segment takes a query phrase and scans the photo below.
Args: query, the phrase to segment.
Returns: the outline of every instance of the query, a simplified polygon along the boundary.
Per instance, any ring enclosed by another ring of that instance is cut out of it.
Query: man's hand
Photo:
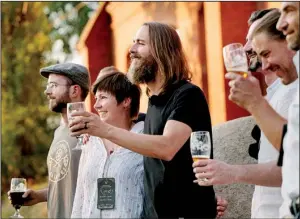
[[[222,196],[218,196],[216,197],[217,201],[217,217],[216,217],[217,219],[222,217],[222,215],[223,217],[228,206],[228,204],[227,200],[221,197]]]
[[[47,189],[37,191],[29,189],[21,196],[25,199],[24,202],[24,206],[30,206],[34,205],[38,203],[47,201]],[[8,199],[11,200],[10,194],[10,190],[7,194],[8,194]]]
[[[236,182],[236,172],[234,166],[232,165],[227,164],[224,162],[211,159],[206,159],[208,160],[200,160],[196,162],[193,163],[194,172],[197,179],[198,184],[202,186],[218,185],[225,184],[231,184],[235,182]],[[205,179],[207,180],[202,180]]]
[[[70,134],[72,136],[78,136],[83,134],[87,134],[104,138],[106,138],[109,130],[110,125],[106,123],[101,121],[100,117],[96,114],[85,111],[83,112],[75,112],[71,114],[71,115],[73,119],[69,122]]]
[[[230,72],[225,75],[225,78],[230,80],[229,83],[230,90],[229,99],[241,107],[242,107],[250,112],[255,107],[260,103],[265,100],[261,93],[261,90],[259,82],[254,76],[252,76],[250,72],[246,78],[236,73]]]

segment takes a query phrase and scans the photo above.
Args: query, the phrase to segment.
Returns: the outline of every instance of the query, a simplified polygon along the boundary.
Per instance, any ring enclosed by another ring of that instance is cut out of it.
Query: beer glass
[[[67,106],[67,117],[69,122],[73,119],[71,115],[71,113],[78,111],[85,111],[85,103],[83,102],[75,102],[71,103],[68,103]],[[79,135],[81,136],[76,136],[77,140],[77,145],[71,150],[81,150],[83,145],[83,135]]]
[[[191,133],[190,145],[191,153],[194,162],[195,162],[201,159],[209,159],[210,157],[211,150],[211,146],[210,133],[207,131],[197,131]]]
[[[248,62],[247,57],[242,44],[238,43],[233,43],[223,47],[223,54],[224,62],[227,72],[234,72],[239,74],[246,78],[248,74]]]
[[[13,216],[10,216],[10,218],[24,218],[24,217],[20,215],[20,209],[22,205],[23,205],[25,200],[22,196],[25,192],[27,190],[27,186],[26,179],[22,178],[13,178],[11,179],[11,183],[10,192],[11,202],[16,211],[15,212]]]
[[[190,148],[193,161],[195,162],[202,159],[208,159],[210,158],[211,150],[211,142],[210,133],[207,131],[197,131],[191,133],[190,144]],[[203,181],[205,181],[208,179],[204,178]]]

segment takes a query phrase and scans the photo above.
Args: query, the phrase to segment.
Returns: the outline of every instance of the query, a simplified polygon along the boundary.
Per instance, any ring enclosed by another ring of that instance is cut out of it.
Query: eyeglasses
[[[262,64],[260,58],[254,53],[248,58],[250,58],[249,69],[252,73],[253,72],[257,71],[258,68],[262,66]]]
[[[69,84],[59,84],[55,82],[50,82],[46,84],[46,89],[50,89],[48,88],[52,89],[57,88],[59,86],[73,86]]]

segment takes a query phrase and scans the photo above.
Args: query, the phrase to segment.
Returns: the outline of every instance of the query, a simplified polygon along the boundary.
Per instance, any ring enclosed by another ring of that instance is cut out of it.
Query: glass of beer
[[[210,133],[207,131],[197,131],[191,133],[190,144],[190,148],[193,161],[194,162],[195,162],[202,159],[208,159],[210,158],[211,150],[211,142]],[[205,181],[208,179],[204,178],[203,181]]]
[[[71,115],[71,113],[78,111],[85,111],[85,103],[83,102],[74,102],[72,103],[68,103],[67,106],[67,115],[68,121],[71,121],[73,119]],[[83,135],[79,135],[81,136],[76,136],[76,137],[78,140],[76,147],[75,147],[71,150],[81,150],[83,145]]]
[[[197,131],[191,133],[190,145],[191,153],[194,162],[195,162],[201,159],[209,159],[210,157],[211,150],[211,146],[210,133],[207,131]]]
[[[9,217],[12,218],[24,218],[24,217],[20,215],[20,209],[22,205],[23,205],[25,200],[22,196],[25,192],[27,190],[27,186],[26,179],[22,178],[12,178],[11,181],[10,193],[11,201],[12,204],[15,209],[16,210],[14,215]]]
[[[234,72],[239,74],[246,78],[248,74],[248,62],[247,57],[242,44],[238,43],[232,43],[234,44],[225,45],[227,46],[223,47],[223,54],[224,62],[227,72]]]

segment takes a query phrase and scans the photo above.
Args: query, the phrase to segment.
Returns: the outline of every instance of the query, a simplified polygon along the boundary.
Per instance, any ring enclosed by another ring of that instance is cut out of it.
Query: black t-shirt
[[[141,121],[145,121],[145,118],[146,114],[144,113],[138,113],[138,118],[132,122],[137,123]]]
[[[192,163],[193,163],[190,151],[190,139],[188,139],[171,161],[165,161],[158,159],[148,157],[144,157],[144,163],[145,175],[144,180],[145,194],[143,218],[172,218],[176,217],[193,218],[214,218],[216,215],[216,203],[214,190],[212,186],[206,187],[202,187],[197,184],[193,183],[195,176],[193,172]],[[204,95],[200,88],[186,81],[182,81],[173,85],[163,94],[158,96],[154,95],[149,98],[149,103],[145,121],[144,134],[161,135],[168,120],[175,120],[186,124],[194,131],[209,131],[212,138],[212,132],[210,115],[207,103]],[[211,152],[211,159],[213,156],[213,149]]]

